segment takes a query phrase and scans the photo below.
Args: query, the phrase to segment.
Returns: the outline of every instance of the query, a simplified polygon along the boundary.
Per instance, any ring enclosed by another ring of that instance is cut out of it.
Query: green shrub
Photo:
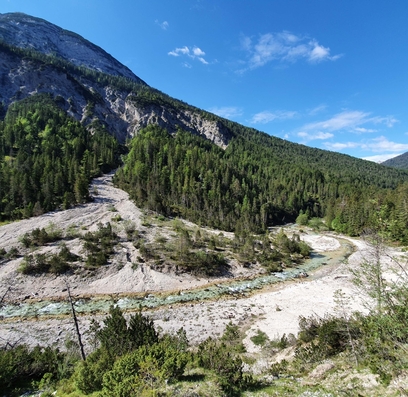
[[[314,316],[308,318],[300,317],[299,324],[300,331],[299,334],[299,341],[307,344],[303,346],[299,346],[296,352],[297,357],[307,362],[313,362],[336,355],[352,347],[350,338],[357,339],[361,336],[361,325],[355,320],[348,320],[342,317],[328,316],[321,318]]]
[[[101,347],[88,356],[85,361],[80,362],[74,375],[74,381],[79,390],[86,394],[92,393],[96,391],[101,390],[102,386],[103,377],[105,373],[112,369],[114,362],[114,358],[107,349]]]
[[[112,397],[127,397],[133,395],[142,395],[145,390],[154,390],[162,386],[168,381],[177,380],[183,373],[188,360],[188,355],[175,347],[170,340],[165,339],[150,346],[145,345],[132,352],[127,354],[116,361],[112,369],[104,375],[101,396]]]
[[[297,218],[296,219],[296,223],[299,225],[304,226],[308,225],[309,221],[309,216],[301,211]]]
[[[84,235],[83,239],[85,240],[84,245],[84,249],[87,251],[88,255],[85,262],[86,266],[91,268],[95,267],[99,267],[104,265],[108,262],[109,257],[114,251],[114,247],[117,242],[117,235],[113,230],[111,224],[108,222],[106,225],[98,224],[98,229],[95,233],[88,232]]]
[[[220,340],[226,343],[237,353],[244,353],[246,350],[244,345],[242,342],[243,336],[238,326],[239,325],[235,325],[231,322],[229,322],[226,326],[225,330]]]
[[[48,243],[60,240],[62,237],[62,231],[56,228],[54,224],[50,224],[47,229],[41,228],[32,229],[31,233],[26,233],[19,239],[22,244],[27,248],[31,246],[43,246]]]
[[[253,343],[258,346],[264,346],[269,340],[269,339],[265,332],[261,331],[262,330],[257,330],[257,334],[253,336],[250,338]]]
[[[198,275],[213,276],[220,275],[228,266],[226,259],[223,255],[211,252],[202,251],[200,250],[186,253],[183,258],[183,262],[178,264],[183,268],[193,274]]]
[[[115,356],[120,356],[138,348],[144,345],[151,345],[158,342],[158,335],[155,329],[153,321],[147,317],[143,316],[140,312],[131,316],[128,323],[124,317],[121,309],[116,306],[110,306],[109,314],[103,322],[103,328],[94,323],[94,330],[95,336],[103,348],[110,352]]]
[[[25,345],[19,345],[12,348],[4,348],[0,349],[0,384],[4,388],[9,388],[28,383],[28,381],[35,380],[40,380],[45,374],[49,374],[48,377],[56,380],[60,377],[58,369],[64,359],[64,354],[50,347],[43,348],[39,346],[32,349]]]
[[[174,336],[164,336],[160,341],[154,326],[153,321],[139,313],[131,316],[127,323],[120,308],[111,306],[108,317],[104,320],[102,328],[94,321],[90,327],[95,339],[100,343],[100,347],[78,366],[75,376],[75,383],[80,390],[87,394],[102,390],[102,396],[119,396],[140,395],[146,389],[163,384],[165,380],[178,379],[183,373],[189,357],[186,351],[187,345],[185,332],[181,330]]]
[[[243,371],[243,361],[226,343],[217,341],[209,338],[198,346],[197,357],[199,365],[208,370],[212,370],[217,377],[218,382],[226,394],[231,396],[238,395],[246,388],[250,378],[244,376]]]
[[[46,230],[48,243],[49,242],[57,241],[63,238],[63,233],[61,229],[57,227],[54,223],[50,223],[47,227]]]
[[[68,263],[78,259],[78,256],[71,253],[65,245],[62,245],[59,253],[54,255],[48,256],[46,254],[26,255],[20,265],[18,270],[22,273],[27,275],[32,274],[40,274],[47,273],[62,274],[66,272],[71,269],[71,265]]]
[[[60,249],[58,256],[61,260],[69,262],[74,262],[80,259],[81,258],[77,255],[70,252],[70,251],[65,244],[61,244]]]
[[[10,259],[14,259],[18,257],[19,256],[19,252],[17,248],[15,247],[11,247],[9,251],[6,253],[5,258]]]
[[[61,259],[58,255],[53,255],[48,262],[49,267],[48,270],[49,273],[58,274],[63,274],[67,272],[71,268],[70,264],[66,261]]]

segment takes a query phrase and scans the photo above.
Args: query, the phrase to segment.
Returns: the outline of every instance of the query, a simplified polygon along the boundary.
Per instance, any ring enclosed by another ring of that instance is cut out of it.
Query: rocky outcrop
[[[199,114],[188,110],[175,110],[160,106],[153,105],[140,109],[132,105],[132,102],[126,101],[125,104],[126,110],[125,117],[130,123],[130,135],[134,135],[139,130],[150,124],[155,124],[166,129],[171,133],[175,133],[179,129],[193,133],[209,140],[222,148],[226,148],[231,137],[229,130],[223,126],[221,122],[217,121],[208,120],[204,118]]]

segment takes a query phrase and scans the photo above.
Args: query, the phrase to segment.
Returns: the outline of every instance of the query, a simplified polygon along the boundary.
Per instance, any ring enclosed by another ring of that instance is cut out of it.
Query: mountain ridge
[[[152,123],[158,124],[173,134],[179,128],[204,137],[222,147],[228,145],[229,133],[218,121],[203,118],[198,109],[168,97],[149,86],[126,67],[101,49],[75,33],[64,30],[42,19],[19,13],[0,14],[0,50],[2,54],[0,61],[0,102],[3,115],[11,103],[38,93],[50,93],[55,97],[65,98],[65,103],[60,102],[61,107],[72,117],[92,129],[92,125],[96,122],[106,127],[108,131],[122,142],[133,136],[141,129]],[[67,38],[71,44],[77,44],[81,50],[72,52],[67,44],[61,45]],[[177,104],[178,108],[175,112],[169,105],[171,101]],[[95,60],[101,57],[103,61],[100,68]],[[73,64],[72,61],[77,55],[82,55]],[[167,97],[164,104],[162,97]]]
[[[387,160],[381,163],[383,165],[396,168],[403,169],[408,169],[408,152],[407,152],[400,155]]]
[[[78,66],[85,66],[91,69],[110,74],[126,77],[140,84],[147,84],[133,73],[129,68],[122,64],[100,47],[92,43],[76,33],[61,28],[43,19],[35,17],[22,13],[9,13],[5,14],[0,14],[0,39],[10,44],[20,48],[30,49],[50,55],[55,55],[70,62]],[[33,28],[37,32],[33,35]]]

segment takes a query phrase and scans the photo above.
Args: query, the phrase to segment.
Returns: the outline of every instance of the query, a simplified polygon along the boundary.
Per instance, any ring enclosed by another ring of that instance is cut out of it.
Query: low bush
[[[43,228],[38,228],[34,229],[31,233],[26,233],[20,237],[20,241],[27,249],[31,246],[43,246],[51,242],[59,241],[62,237],[62,233],[61,230],[57,229],[52,223],[47,229]]]
[[[297,357],[307,362],[314,362],[326,358],[334,356],[352,347],[352,340],[357,340],[361,334],[361,324],[353,318],[349,320],[339,317],[328,315],[322,318],[316,316],[312,316],[308,318],[301,316],[299,322],[299,326],[300,330],[298,339],[301,344],[296,351]]]
[[[62,274],[67,272],[72,268],[70,263],[75,261],[80,258],[76,255],[71,253],[67,247],[63,244],[60,249],[59,253],[54,255],[50,255],[44,254],[26,255],[20,265],[19,270],[23,274],[41,274],[45,273]]]
[[[25,345],[20,345],[10,348],[0,348],[0,384],[3,392],[9,389],[20,386],[26,386],[30,381],[39,380],[46,374],[55,380],[60,379],[59,370],[64,361],[65,354],[56,349],[49,347],[43,348],[38,346],[32,349]]]
[[[84,242],[84,248],[88,254],[85,262],[86,266],[90,268],[102,266],[106,264],[110,256],[114,251],[114,247],[119,239],[116,234],[113,230],[111,224],[108,222],[106,225],[98,224],[98,230],[92,233],[88,232],[83,236]]]
[[[213,371],[216,376],[221,387],[228,397],[229,396],[241,395],[239,394],[248,387],[248,384],[253,380],[248,376],[244,375],[243,370],[243,360],[224,342],[222,342],[209,338],[198,346],[198,350],[196,354],[199,365],[205,369]]]

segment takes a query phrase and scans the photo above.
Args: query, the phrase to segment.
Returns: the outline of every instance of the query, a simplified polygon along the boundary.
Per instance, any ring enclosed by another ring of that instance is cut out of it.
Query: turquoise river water
[[[98,296],[90,298],[75,298],[75,309],[77,313],[88,313],[107,312],[113,303],[125,310],[144,308],[152,308],[179,303],[195,302],[214,299],[222,296],[235,295],[244,296],[272,284],[289,280],[299,277],[303,273],[309,273],[322,266],[332,266],[343,262],[353,251],[352,243],[338,238],[341,246],[338,250],[324,253],[312,253],[311,257],[303,264],[295,268],[287,269],[282,272],[259,276],[251,279],[241,280],[231,280],[209,286],[172,293],[167,292],[144,295],[140,294],[113,298],[112,296]],[[68,299],[64,301],[58,301],[46,300],[6,304],[0,307],[0,318],[53,316],[70,314],[71,308]]]

